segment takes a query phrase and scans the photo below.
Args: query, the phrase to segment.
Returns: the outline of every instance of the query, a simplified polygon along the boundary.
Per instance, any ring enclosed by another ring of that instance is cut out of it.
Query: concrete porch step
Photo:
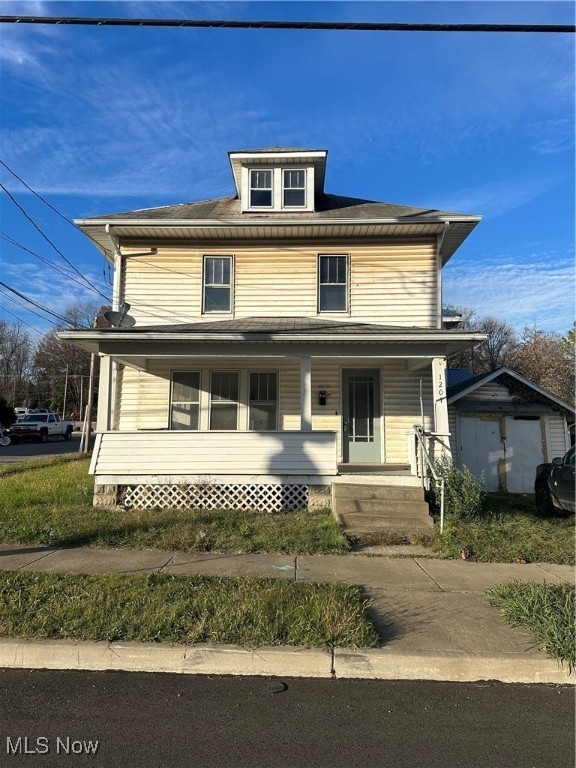
[[[334,486],[334,495],[338,501],[352,499],[356,500],[377,501],[398,501],[423,502],[424,498],[423,491],[421,486],[411,487],[390,485],[379,486],[373,485],[351,484],[340,484]]]
[[[333,511],[336,518],[350,535],[381,531],[391,531],[407,534],[429,533],[433,526],[433,520],[429,513],[429,507],[425,500],[424,491],[421,486],[406,485],[366,484],[356,481],[352,483],[341,483],[333,485]]]
[[[370,499],[359,499],[348,498],[344,499],[338,499],[336,506],[337,511],[340,516],[352,513],[358,514],[381,515],[390,515],[410,517],[429,516],[429,506],[423,501],[409,501],[393,499],[389,501],[378,499],[374,500]]]
[[[391,514],[383,515],[378,514],[374,515],[362,513],[346,513],[339,516],[340,521],[346,529],[355,532],[359,531],[394,530],[407,530],[415,532],[422,531],[429,532],[433,527],[433,521],[431,515],[395,515]]]

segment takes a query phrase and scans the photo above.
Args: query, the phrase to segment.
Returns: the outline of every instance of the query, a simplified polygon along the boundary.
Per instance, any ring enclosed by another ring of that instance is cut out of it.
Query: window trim
[[[340,253],[319,253],[317,257],[317,314],[322,315],[335,314],[339,315],[350,314],[350,291],[351,261],[350,254]],[[321,283],[320,279],[321,265],[321,259],[330,257],[338,257],[346,259],[345,277],[345,308],[337,310],[322,310],[320,298],[321,294],[321,286],[328,285],[342,285],[342,283]]]
[[[308,193],[308,176],[306,168],[296,167],[281,167],[281,205],[282,209],[293,210],[303,210],[307,209]],[[293,171],[301,171],[304,175],[304,183],[302,187],[286,187],[285,182],[285,174]],[[304,194],[304,202],[300,205],[287,205],[285,202],[285,193],[287,189],[292,190],[303,190]]]
[[[234,308],[234,299],[235,263],[234,256],[230,255],[212,254],[204,254],[202,262],[202,294],[201,299],[202,303],[201,312],[202,315],[229,315],[233,314]],[[206,275],[206,267],[207,259],[225,259],[229,260],[230,266],[230,281],[228,285],[222,284],[208,284],[205,279]],[[229,293],[229,308],[226,310],[208,310],[206,307],[206,287],[219,287],[221,288],[228,287]]]
[[[253,167],[249,169],[248,182],[248,206],[250,210],[273,210],[275,207],[275,177],[274,168]],[[270,205],[252,205],[252,191],[254,190],[267,191],[269,188],[271,199]],[[253,174],[265,172],[270,173],[270,187],[262,187],[264,188],[252,187],[251,183]]]

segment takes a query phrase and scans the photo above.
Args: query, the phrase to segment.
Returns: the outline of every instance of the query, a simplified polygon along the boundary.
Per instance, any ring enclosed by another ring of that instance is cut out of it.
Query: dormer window
[[[267,207],[268,208],[272,207],[273,201],[273,175],[271,170],[250,170],[250,207],[253,208]]]
[[[306,187],[305,182],[306,178],[306,174],[305,170],[283,170],[283,207],[305,207],[306,203]]]
[[[323,150],[272,147],[268,149],[229,153],[237,195],[242,213],[274,216],[281,213],[293,214],[310,213],[316,211],[316,205],[323,193],[326,160],[327,152]]]

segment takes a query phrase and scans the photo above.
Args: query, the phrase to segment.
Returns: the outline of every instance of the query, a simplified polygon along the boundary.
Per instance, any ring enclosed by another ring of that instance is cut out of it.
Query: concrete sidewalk
[[[84,643],[65,641],[0,640],[0,666],[106,669],[129,669],[217,674],[255,674],[289,676],[330,676],[349,678],[424,679],[461,681],[494,679],[509,682],[570,683],[576,678],[537,647],[529,633],[510,627],[484,595],[487,587],[510,580],[553,583],[574,582],[573,567],[547,564],[489,564],[418,557],[275,555],[164,552],[159,550],[63,549],[4,545],[0,547],[0,569],[72,573],[197,573],[224,576],[272,577],[291,580],[340,581],[362,585],[371,604],[369,612],[382,640],[381,648],[364,650],[318,650],[287,648],[250,649],[224,646],[197,646],[187,647],[117,643]]]

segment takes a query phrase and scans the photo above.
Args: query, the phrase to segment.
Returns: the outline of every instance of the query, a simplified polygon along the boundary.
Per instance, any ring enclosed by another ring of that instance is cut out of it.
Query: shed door
[[[467,466],[478,479],[484,472],[486,491],[495,492],[499,490],[499,468],[500,460],[505,460],[505,473],[506,491],[513,493],[533,493],[535,473],[537,465],[544,462],[542,435],[540,417],[505,416],[466,416],[462,413],[460,421],[460,464]]]
[[[506,461],[507,491],[514,493],[533,493],[536,468],[538,464],[544,463],[541,423],[539,417],[517,417],[507,416],[506,421]]]
[[[460,422],[460,458],[461,464],[466,466],[479,479],[484,472],[486,491],[495,492],[499,490],[499,460],[504,457],[503,444],[500,438],[500,421],[498,417],[490,417],[468,416],[462,415]]]

